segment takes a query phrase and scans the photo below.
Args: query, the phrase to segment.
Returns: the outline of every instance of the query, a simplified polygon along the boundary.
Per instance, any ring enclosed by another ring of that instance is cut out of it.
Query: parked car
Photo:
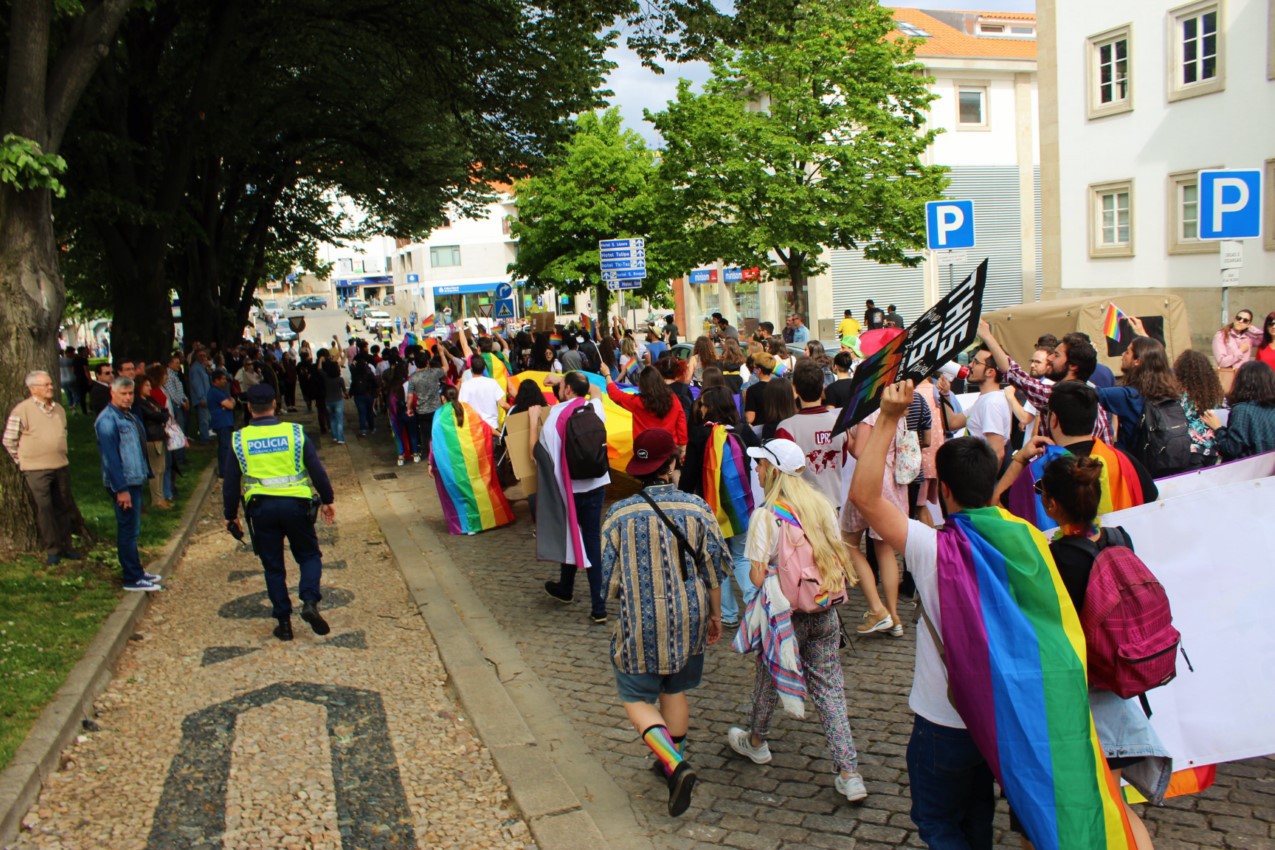
[[[346,305],[347,312],[354,318],[360,318],[362,315],[355,315],[356,311],[364,310],[368,307],[366,300],[358,297],[354,297],[347,300]]]
[[[315,295],[308,295],[300,298],[296,299],[289,303],[289,309],[327,309],[328,303],[326,299],[321,296]]]
[[[274,325],[273,332],[276,341],[285,342],[296,340],[298,335],[286,320],[283,320]]]
[[[370,330],[385,326],[393,326],[393,321],[388,312],[381,310],[371,310],[366,312],[364,320],[366,328]]]

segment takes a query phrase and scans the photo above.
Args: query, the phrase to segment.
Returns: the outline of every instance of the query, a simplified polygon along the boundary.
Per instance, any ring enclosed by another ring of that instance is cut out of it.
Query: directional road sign
[[[611,291],[632,290],[639,289],[642,285],[642,279],[628,279],[626,280],[607,280],[607,289]]]
[[[502,282],[497,285],[495,289],[495,297],[498,299],[511,299],[512,297],[513,289],[511,284],[507,282]]]
[[[975,247],[974,218],[973,200],[944,200],[928,202],[926,206],[927,246],[930,250],[949,250]]]
[[[514,303],[513,299],[501,299],[496,301],[494,311],[494,318],[499,319],[514,319]]]
[[[1262,184],[1262,171],[1257,169],[1200,170],[1198,177],[1199,219],[1199,239],[1204,240],[1223,240],[1253,238],[1261,236]]]
[[[599,243],[600,250],[614,250],[641,249],[645,249],[645,242],[644,238],[617,238],[619,239],[601,240]]]
[[[640,238],[630,238],[603,240],[599,241],[600,265],[603,280],[610,286],[614,282],[635,281],[621,288],[635,289],[641,287],[641,280],[646,277],[645,240]]]
[[[603,269],[601,273],[603,281],[626,280],[638,280],[643,279],[647,276],[645,268],[639,269]]]

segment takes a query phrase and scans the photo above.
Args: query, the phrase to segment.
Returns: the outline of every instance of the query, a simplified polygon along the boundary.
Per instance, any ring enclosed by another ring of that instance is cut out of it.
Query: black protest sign
[[[936,373],[940,367],[973,342],[977,334],[987,276],[988,262],[986,258],[976,270],[918,319],[902,334],[859,364],[852,379],[848,401],[843,408],[833,432],[834,436],[852,427],[878,409],[884,388],[891,384],[908,380],[918,382]]]

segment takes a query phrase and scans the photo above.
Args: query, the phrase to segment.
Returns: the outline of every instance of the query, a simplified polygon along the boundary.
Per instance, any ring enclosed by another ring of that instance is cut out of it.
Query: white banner
[[[1272,452],[1192,472],[1156,480],[1161,500],[1242,481],[1248,481],[1275,476],[1275,452]]]
[[[1140,556],[1166,588],[1183,646],[1194,668],[1193,673],[1179,655],[1177,679],[1147,694],[1153,711],[1152,724],[1174,758],[1176,770],[1275,754],[1275,675],[1275,631],[1272,608],[1275,597],[1275,574],[1265,535],[1275,514],[1275,478],[1240,478],[1275,463],[1275,455],[1269,455],[1161,481],[1161,501],[1104,516],[1103,524],[1127,529]]]

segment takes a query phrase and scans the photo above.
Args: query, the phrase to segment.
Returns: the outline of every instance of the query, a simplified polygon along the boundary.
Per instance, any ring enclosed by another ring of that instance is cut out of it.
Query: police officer
[[[275,391],[266,383],[253,385],[245,395],[252,416],[251,424],[232,434],[232,449],[237,463],[228,463],[224,472],[223,500],[227,529],[238,538],[243,536],[238,518],[241,484],[246,517],[254,548],[263,565],[273,615],[278,621],[273,634],[281,641],[292,640],[292,604],[287,587],[283,548],[285,537],[300,568],[299,595],[303,604],[301,616],[319,636],[329,634],[330,628],[318,611],[322,567],[321,554],[314,526],[317,511],[329,525],[335,518],[333,489],[314,445],[306,439],[301,425],[281,422],[275,415]],[[319,492],[315,499],[311,485]]]

